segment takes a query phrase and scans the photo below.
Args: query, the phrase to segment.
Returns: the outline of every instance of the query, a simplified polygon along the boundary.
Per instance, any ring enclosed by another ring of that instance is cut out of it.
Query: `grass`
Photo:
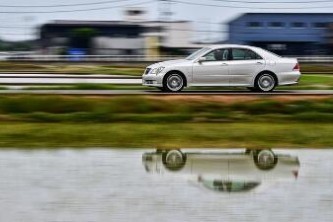
[[[287,123],[225,123],[221,124],[215,123],[182,123],[171,123],[145,124],[135,123],[99,124],[43,123],[44,124],[29,123],[2,123],[0,130],[0,147],[48,148],[65,147],[107,147],[130,148],[180,148],[184,147],[199,148],[244,147],[252,148],[265,147],[314,147],[318,148],[331,147],[333,143],[333,125],[329,124]]]
[[[143,96],[117,96],[109,97],[87,96],[22,96],[13,95],[9,96],[0,96],[0,147],[22,147],[26,148],[65,147],[127,147],[131,148],[142,147],[169,148],[194,147],[247,147],[251,148],[266,147],[331,147],[333,143],[333,97],[294,97],[278,96],[268,97],[246,96]]]
[[[148,123],[189,122],[254,122],[264,122],[268,121],[273,122],[329,122],[333,123],[333,97],[314,97],[290,97],[288,100],[286,96],[278,97],[262,97],[250,96],[242,98],[235,96],[133,96],[115,96],[109,97],[87,96],[59,96],[55,95],[51,96],[33,95],[7,95],[5,96],[0,96],[0,121],[22,122],[63,123],[67,122],[74,123],[110,123],[125,122]]]
[[[308,63],[304,64],[305,63],[301,64],[301,71],[304,72],[310,73],[323,72],[333,73],[333,65],[330,63]]]
[[[327,90],[333,89],[333,75],[323,74],[303,74],[301,78],[299,84],[294,86],[290,86],[278,87],[278,89],[305,89],[303,90],[308,89]]]

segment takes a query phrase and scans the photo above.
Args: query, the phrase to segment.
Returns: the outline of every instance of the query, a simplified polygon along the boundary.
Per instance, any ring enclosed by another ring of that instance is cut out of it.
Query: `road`
[[[0,85],[5,85],[10,88],[7,90],[0,90],[0,94],[47,94],[70,95],[172,95],[247,95],[258,95],[262,96],[271,95],[333,95],[333,90],[279,90],[269,93],[257,93],[244,90],[209,90],[211,91],[203,90],[193,90],[189,89],[179,93],[164,93],[154,89],[148,90],[52,90],[52,88],[43,90],[26,90],[20,86],[25,85],[50,85],[83,84],[116,84],[141,85],[142,81],[140,76],[109,75],[102,75],[62,74],[40,73],[0,73]]]
[[[252,95],[263,96],[286,95],[305,95],[309,96],[314,95],[333,95],[333,90],[278,90],[273,92],[267,93],[258,93],[246,91],[240,91],[224,90],[218,91],[214,90],[214,91],[193,90],[189,90],[178,93],[166,93],[155,90],[53,90],[0,90],[0,94],[4,95],[9,94],[29,94],[52,95],[50,94],[59,95],[100,95],[104,96],[113,95]]]
[[[6,74],[1,72],[0,77],[0,84],[6,85],[7,84],[13,84],[17,85],[22,84],[37,84],[35,85],[44,84],[88,84],[86,83],[93,84],[141,84],[142,82],[141,77],[134,76],[114,75],[90,75],[68,74],[20,74],[11,73]]]

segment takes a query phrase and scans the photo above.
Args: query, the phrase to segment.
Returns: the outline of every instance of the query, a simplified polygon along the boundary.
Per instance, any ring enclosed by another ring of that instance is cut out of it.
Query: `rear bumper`
[[[278,76],[279,81],[279,85],[289,85],[298,84],[299,81],[301,77],[301,73],[298,71],[292,71],[290,72],[280,73]]]
[[[163,87],[163,75],[147,74],[148,75],[143,75],[142,78],[142,85],[146,86],[159,87]]]

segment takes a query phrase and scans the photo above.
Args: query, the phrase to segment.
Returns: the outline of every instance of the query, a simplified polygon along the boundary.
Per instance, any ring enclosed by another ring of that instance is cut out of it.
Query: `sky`
[[[154,20],[159,19],[159,10],[162,4],[160,0],[47,0],[0,0],[0,39],[15,41],[38,38],[38,28],[40,25],[53,20],[123,20],[123,12],[126,8],[131,6],[138,7],[144,7],[148,12],[147,19]],[[172,15],[167,18],[170,20],[186,20],[193,21],[193,39],[205,41],[222,41],[226,39],[227,22],[243,13],[250,12],[319,12],[328,13],[333,11],[333,0],[175,0],[169,5],[171,9]],[[75,10],[92,10],[90,11],[84,11],[68,12]],[[75,4],[77,6],[67,6]]]

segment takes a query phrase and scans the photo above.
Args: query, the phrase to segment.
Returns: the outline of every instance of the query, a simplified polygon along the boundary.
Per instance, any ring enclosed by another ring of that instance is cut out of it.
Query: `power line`
[[[255,1],[237,0],[212,0],[214,1],[223,2],[238,3],[255,4],[301,4],[306,3],[304,4],[313,3],[332,3],[332,0],[327,0],[309,1],[274,1],[276,2],[268,1]]]
[[[99,5],[103,4],[107,4],[121,2],[130,1],[134,1],[132,0],[111,0],[113,1],[107,0],[109,1],[104,1],[85,3],[65,4],[47,5],[0,5],[0,7],[9,8],[48,8],[65,7],[84,6]]]
[[[229,5],[213,4],[199,3],[189,2],[178,0],[173,0],[173,2],[189,5],[204,6],[214,7],[225,8],[230,8],[249,9],[267,9],[271,10],[286,9],[306,9],[310,9],[327,8],[333,8],[333,6],[320,6],[302,7],[264,7],[238,6]],[[212,1],[216,1],[218,0],[214,0]]]
[[[0,5],[0,7],[9,8],[49,8],[64,7],[85,6],[98,5],[114,3],[118,2],[133,1],[131,0],[111,0],[113,1],[107,0],[109,1],[104,1],[85,3],[65,4],[45,5]],[[215,0],[213,1],[224,2],[237,3],[258,4],[289,4],[318,3],[331,3],[332,1],[331,0],[327,0],[307,1],[278,1],[274,2],[270,1],[256,1],[236,0]]]
[[[6,26],[0,26],[0,29],[24,29],[31,28],[31,27],[17,26],[10,26],[12,27]]]
[[[6,35],[21,36],[36,36],[36,33],[14,33],[0,32],[0,35]]]
[[[80,12],[95,11],[110,9],[116,8],[129,7],[134,6],[148,4],[156,2],[154,1],[156,0],[151,0],[149,1],[141,2],[123,5],[113,6],[104,7],[94,8],[80,9],[68,10],[64,10],[46,11],[9,11],[11,12],[5,11],[0,11],[0,14],[39,14],[64,13]]]

